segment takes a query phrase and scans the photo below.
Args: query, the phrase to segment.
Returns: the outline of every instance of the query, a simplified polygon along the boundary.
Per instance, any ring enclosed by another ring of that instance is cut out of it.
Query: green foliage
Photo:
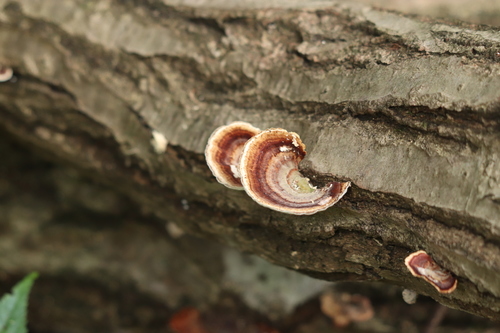
[[[34,281],[38,275],[37,273],[32,273],[27,276],[24,279],[14,286],[12,293],[4,295],[0,300],[0,333],[27,333],[26,321],[27,315],[28,296]]]

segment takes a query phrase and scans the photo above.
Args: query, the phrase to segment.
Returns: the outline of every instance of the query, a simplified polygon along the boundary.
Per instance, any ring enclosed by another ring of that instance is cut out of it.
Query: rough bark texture
[[[357,0],[359,2],[386,9],[394,10],[405,13],[415,14],[436,17],[442,17],[458,19],[464,21],[480,24],[486,24],[496,26],[500,26],[500,3],[495,0],[408,0],[404,1],[392,0]]]
[[[327,280],[381,281],[411,288],[446,305],[489,318],[500,319],[500,103],[500,33],[497,29],[408,17],[351,3],[323,1],[212,1],[209,6],[202,1],[96,1],[23,0],[0,2],[0,61],[14,68],[17,80],[0,85],[1,127],[11,135],[60,161],[65,161],[130,196],[141,207],[193,234],[217,240],[289,268]],[[214,128],[235,120],[247,121],[260,128],[282,127],[300,134],[309,151],[302,170],[319,184],[331,179],[350,180],[354,185],[335,207],[312,216],[289,216],[260,207],[243,193],[226,189],[214,180],[204,162],[203,147]],[[412,251],[423,249],[459,278],[458,290],[450,295],[439,295],[430,285],[409,275],[403,260]],[[152,144],[152,130],[161,133],[169,142],[166,153],[156,154]]]

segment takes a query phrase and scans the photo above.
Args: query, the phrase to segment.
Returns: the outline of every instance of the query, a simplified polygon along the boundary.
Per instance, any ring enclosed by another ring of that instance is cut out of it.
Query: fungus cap
[[[370,301],[367,297],[358,294],[338,293],[329,291],[320,295],[320,309],[325,315],[331,318],[336,327],[344,327],[348,325],[352,322],[361,322],[369,320],[374,317],[374,311]]]
[[[213,132],[208,141],[205,151],[206,160],[209,167],[218,182],[232,189],[243,190],[240,178],[239,168],[241,153],[246,142],[252,137],[260,132],[259,129],[245,122],[234,122],[228,125],[219,127]]]
[[[428,282],[441,293],[451,293],[456,289],[458,281],[450,272],[439,266],[425,251],[421,250],[408,255],[405,260],[405,265],[413,276],[422,278]]]
[[[11,67],[3,66],[0,65],[0,82],[5,82],[10,80],[13,76],[13,70]]]
[[[241,157],[240,166],[241,181],[246,192],[258,203],[271,209],[285,213],[297,215],[310,215],[328,208],[336,203],[346,192],[351,182],[331,182],[321,189],[311,185],[308,178],[301,175],[298,169],[298,164],[306,154],[305,146],[302,142],[298,134],[278,128],[271,128],[260,133],[249,139],[245,146]]]

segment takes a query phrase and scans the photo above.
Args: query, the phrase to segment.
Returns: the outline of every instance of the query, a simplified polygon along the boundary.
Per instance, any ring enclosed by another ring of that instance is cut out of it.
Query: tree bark
[[[326,280],[381,281],[413,289],[448,306],[493,319],[500,319],[500,112],[500,33],[492,28],[404,16],[348,2],[304,1],[95,1],[23,0],[1,1],[0,62],[14,68],[16,80],[0,84],[0,112],[2,130],[59,161],[65,161],[130,196],[141,207],[195,235],[213,239],[260,256],[274,263]],[[318,185],[330,180],[350,180],[353,185],[343,199],[331,209],[311,216],[291,216],[259,207],[245,193],[226,189],[215,181],[205,163],[202,150],[215,127],[237,120],[247,121],[260,128],[281,127],[300,134],[309,151],[300,168]],[[442,296],[424,281],[410,276],[403,259],[411,252],[423,249],[459,279],[457,291]],[[157,153],[152,143],[154,130],[169,141],[166,152]]]

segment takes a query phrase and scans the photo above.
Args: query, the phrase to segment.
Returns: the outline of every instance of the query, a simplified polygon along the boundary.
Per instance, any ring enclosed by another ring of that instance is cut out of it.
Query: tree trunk
[[[15,80],[0,84],[1,126],[5,132],[58,161],[64,161],[131,197],[140,207],[194,235],[212,239],[258,255],[271,262],[324,280],[381,281],[409,288],[449,306],[492,319],[500,319],[500,103],[500,33],[497,29],[404,16],[349,2],[311,1],[188,1],[99,1],[20,0],[1,1],[0,62],[15,69]],[[293,216],[272,211],[256,204],[243,192],[227,189],[214,180],[202,155],[209,136],[216,127],[238,120],[246,121],[259,128],[280,127],[299,133],[309,152],[300,168],[318,184],[333,179],[352,181],[352,187],[336,206],[311,216]],[[425,281],[412,277],[403,262],[408,253],[422,249],[428,252],[438,263],[459,278],[457,291],[443,296]],[[153,132],[168,139],[166,152],[154,146]]]

